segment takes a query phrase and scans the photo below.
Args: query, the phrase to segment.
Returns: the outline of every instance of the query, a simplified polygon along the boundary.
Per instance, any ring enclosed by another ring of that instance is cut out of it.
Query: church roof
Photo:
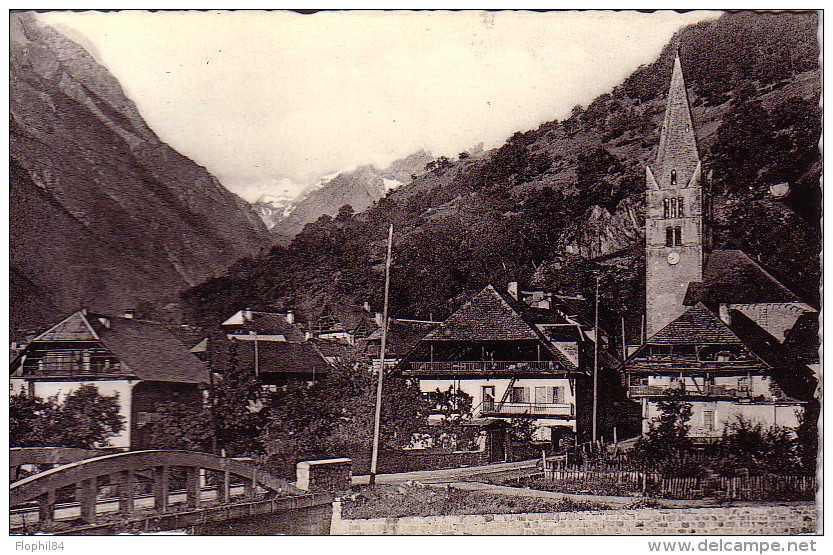
[[[722,320],[702,304],[699,303],[685,312],[648,339],[647,344],[737,344],[742,342]]]
[[[685,187],[691,179],[697,169],[699,158],[694,129],[680,59],[676,57],[674,63],[656,161],[653,170],[653,174],[660,188],[672,188],[671,179],[672,170],[676,172],[677,187]]]
[[[739,304],[805,302],[742,251],[735,249],[713,250],[709,255],[704,269],[702,282],[691,282],[688,287],[684,301],[685,306],[695,305],[699,302],[710,304],[726,303]]]

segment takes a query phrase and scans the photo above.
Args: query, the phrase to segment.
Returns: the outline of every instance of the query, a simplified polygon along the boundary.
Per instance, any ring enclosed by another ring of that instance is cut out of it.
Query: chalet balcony
[[[685,396],[696,397],[742,398],[746,399],[751,397],[751,392],[747,389],[741,389],[718,385],[710,385],[696,386],[687,384],[684,388],[680,389],[680,385],[668,386],[642,385],[633,385],[629,386],[628,393],[630,398],[657,397],[665,396],[670,391],[681,391]]]
[[[731,359],[727,357],[718,357],[714,360],[702,360],[694,356],[687,357],[675,355],[655,355],[636,359],[627,364],[626,371],[649,372],[687,372],[691,373],[710,372],[745,371],[753,371],[761,369],[763,365],[757,359],[743,358]]]
[[[406,375],[441,374],[467,374],[471,375],[492,374],[537,373],[548,373],[565,372],[564,368],[555,361],[444,361],[440,362],[409,362],[407,367],[403,371]]]
[[[575,408],[573,403],[545,403],[523,402],[506,402],[501,405],[500,403],[485,403],[481,406],[480,415],[484,417],[489,416],[503,417],[510,416],[520,416],[525,415],[546,418],[575,418]]]

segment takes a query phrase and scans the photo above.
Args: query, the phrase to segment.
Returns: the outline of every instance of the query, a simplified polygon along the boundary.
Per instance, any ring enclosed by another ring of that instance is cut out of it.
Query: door
[[[485,412],[488,413],[494,411],[495,391],[495,386],[481,386],[482,396],[481,413]]]
[[[536,386],[534,393],[534,401],[533,412],[546,412],[546,405],[551,402],[551,388],[544,386]],[[550,394],[550,399],[548,399],[548,391]]]
[[[501,462],[506,460],[506,442],[508,438],[504,427],[492,426],[486,429],[487,433],[487,452],[488,462]]]

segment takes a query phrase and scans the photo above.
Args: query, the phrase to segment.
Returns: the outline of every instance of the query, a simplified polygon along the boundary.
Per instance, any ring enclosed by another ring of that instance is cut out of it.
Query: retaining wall
[[[784,535],[817,533],[817,510],[815,505],[805,505],[668,509],[648,509],[589,511],[554,513],[417,517],[340,520],[340,503],[336,502],[330,534],[337,535],[614,535],[672,535],[691,534],[714,535]]]

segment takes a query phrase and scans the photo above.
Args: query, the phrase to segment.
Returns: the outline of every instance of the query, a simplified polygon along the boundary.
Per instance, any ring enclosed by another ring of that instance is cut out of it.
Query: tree
[[[119,413],[118,395],[107,396],[101,395],[95,385],[85,384],[66,396],[62,403],[58,401],[58,396],[53,396],[45,401],[38,398],[28,398],[24,392],[12,397],[10,403],[10,447],[43,446],[70,447],[89,449],[108,446],[110,438],[118,434],[124,427],[124,419]]]
[[[335,219],[336,222],[348,222],[354,220],[354,209],[349,203],[340,207],[336,216]]]
[[[33,447],[45,445],[42,435],[44,431],[43,421],[49,404],[38,397],[30,397],[24,390],[15,395],[11,396],[9,406],[9,441],[10,447]]]
[[[719,467],[724,474],[731,474],[740,469],[756,472],[770,472],[784,474],[795,474],[800,470],[801,458],[795,436],[794,431],[788,428],[776,426],[765,427],[760,423],[755,423],[738,416],[726,428],[718,446],[718,456],[715,466]]]
[[[196,407],[178,402],[168,402],[156,405],[156,411],[158,415],[158,421],[148,424],[148,432],[145,441],[149,448],[162,449],[180,449],[207,452],[212,450],[213,431],[210,411],[201,407]]]
[[[651,422],[649,432],[638,440],[634,450],[637,459],[653,464],[661,470],[679,472],[690,470],[686,467],[687,457],[689,421],[692,415],[691,404],[684,401],[684,393],[679,390],[673,390],[666,393],[665,398],[657,403],[661,414]]]

